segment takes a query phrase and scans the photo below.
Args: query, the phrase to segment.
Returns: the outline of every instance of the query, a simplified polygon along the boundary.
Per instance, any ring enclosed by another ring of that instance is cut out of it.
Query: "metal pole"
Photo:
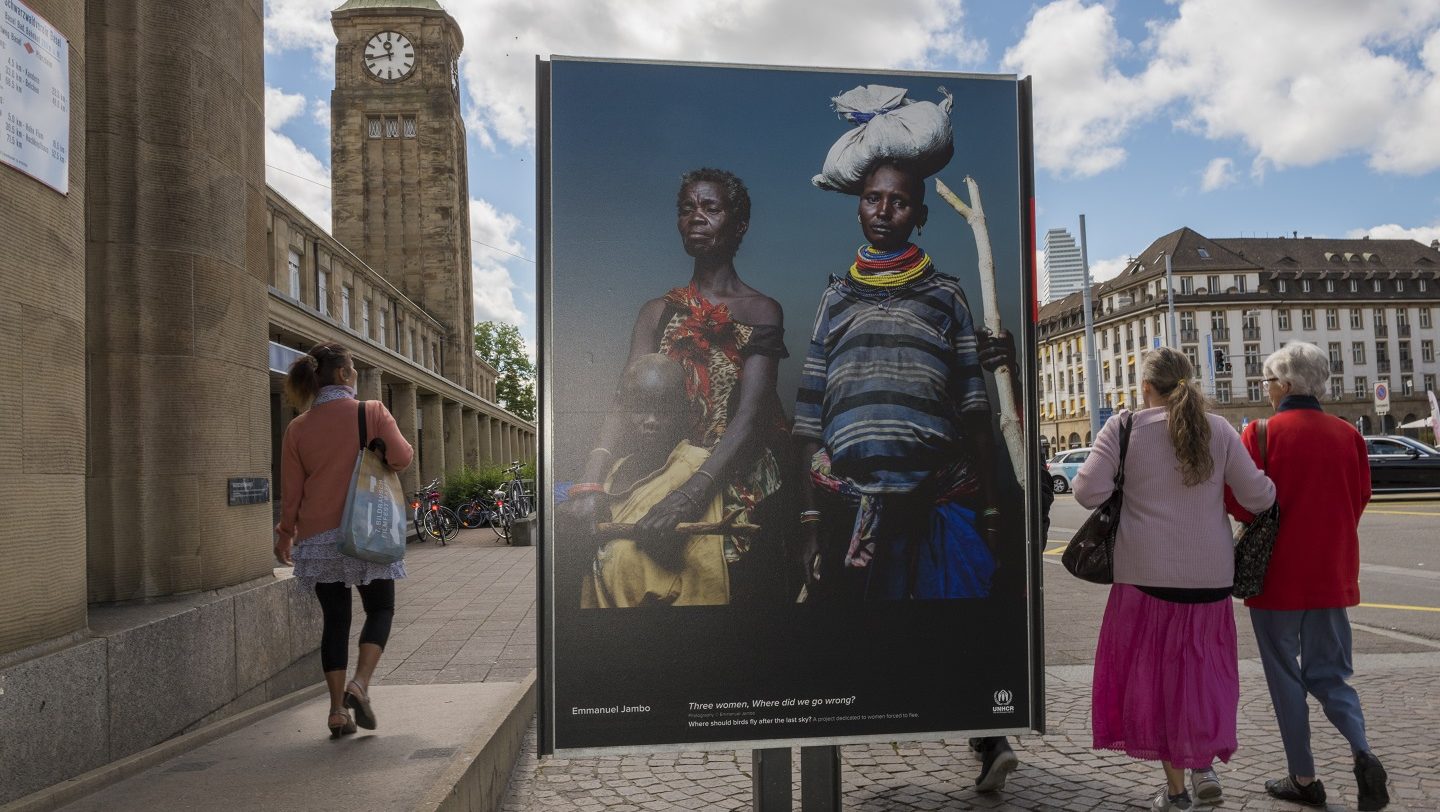
[[[841,812],[841,748],[836,746],[801,747],[801,812]]]
[[[1170,254],[1165,252],[1165,264],[1168,307],[1169,341],[1165,342],[1167,346],[1174,347],[1178,345],[1175,308],[1172,263]]]
[[[791,751],[789,747],[752,750],[752,787],[754,812],[791,812],[793,807],[791,781]]]
[[[1092,440],[1099,435],[1101,427],[1099,415],[1099,400],[1098,367],[1093,319],[1090,270],[1088,263],[1088,252],[1085,216],[1082,212],[1079,216],[1080,245],[1082,254],[1085,361],[1085,392]]]

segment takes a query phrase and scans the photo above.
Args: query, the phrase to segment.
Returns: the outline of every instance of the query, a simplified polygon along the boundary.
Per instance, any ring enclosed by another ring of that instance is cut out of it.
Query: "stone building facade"
[[[1332,376],[1324,407],[1374,434],[1429,413],[1425,390],[1435,390],[1440,367],[1436,354],[1440,339],[1440,247],[1408,240],[1243,238],[1210,238],[1184,227],[1154,241],[1115,278],[1094,287],[1092,303],[1102,409],[1137,408],[1144,354],[1155,346],[1173,346],[1188,354],[1217,412],[1237,426],[1272,413],[1263,386],[1263,358],[1290,341],[1312,342],[1331,355]],[[1055,450],[1085,446],[1092,442],[1085,382],[1085,342],[1081,294],[1075,293],[1040,310],[1038,366],[1041,440]],[[1383,428],[1373,409],[1373,386],[1383,381],[1391,387],[1391,418]],[[1171,260],[1176,318],[1173,333],[1170,326],[1165,256]]]
[[[264,183],[263,0],[24,0],[68,39],[70,96],[68,195],[0,164],[0,197],[7,219],[0,269],[0,435],[12,451],[0,463],[0,557],[0,805],[318,680],[318,608],[272,559],[273,503],[231,499],[235,480],[266,482],[278,494],[277,443],[294,411],[279,397],[280,374],[297,353],[322,340],[337,340],[354,348],[362,397],[384,400],[421,454],[403,478],[410,488],[467,464],[535,458],[536,427],[495,404],[495,372],[473,352],[463,130],[453,105],[448,140],[423,143],[438,157],[405,182],[425,191],[418,199],[388,187],[337,195],[337,212],[383,210],[379,227],[401,234],[397,255],[388,241],[363,251],[316,226]],[[434,2],[350,0],[336,17],[337,31],[375,17],[454,58],[461,44],[454,23]],[[450,232],[436,220],[450,206]],[[433,79],[428,61],[413,76]]]

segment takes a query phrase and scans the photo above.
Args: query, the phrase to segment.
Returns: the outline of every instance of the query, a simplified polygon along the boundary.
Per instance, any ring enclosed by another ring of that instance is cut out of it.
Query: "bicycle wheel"
[[[497,537],[509,543],[512,535],[513,513],[508,504],[492,512],[490,518],[492,530],[496,533]]]
[[[509,503],[515,507],[515,513],[517,518],[523,518],[530,515],[532,509],[530,503],[530,499],[524,491],[523,484],[518,481],[511,481],[509,489]]]
[[[441,520],[436,514],[436,512],[427,510],[422,520],[422,526],[424,537],[429,540],[433,540],[441,544],[445,543],[445,537]]]
[[[458,506],[455,512],[459,520],[461,526],[468,529],[479,527],[484,521],[484,511],[476,502],[465,502]]]
[[[452,540],[457,536],[460,528],[460,522],[455,512],[444,506],[440,506],[434,513],[438,516],[442,532],[442,543]]]

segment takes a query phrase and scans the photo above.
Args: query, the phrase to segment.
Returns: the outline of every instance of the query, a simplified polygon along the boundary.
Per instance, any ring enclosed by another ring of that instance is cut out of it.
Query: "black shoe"
[[[1375,812],[1383,809],[1390,803],[1387,787],[1387,774],[1380,762],[1373,754],[1367,751],[1362,751],[1355,754],[1355,764],[1354,771],[1357,780],[1358,796],[1357,807],[1360,812]]]
[[[1281,779],[1266,781],[1265,786],[1267,793],[1278,799],[1292,801],[1313,806],[1324,806],[1326,802],[1326,794],[1321,781],[1317,779],[1306,785],[1300,785],[1293,776],[1287,776]]]
[[[1004,737],[994,737],[983,741],[980,749],[982,768],[976,780],[976,790],[982,793],[995,792],[1003,789],[1009,773],[1015,770],[1019,764],[1019,760]]]

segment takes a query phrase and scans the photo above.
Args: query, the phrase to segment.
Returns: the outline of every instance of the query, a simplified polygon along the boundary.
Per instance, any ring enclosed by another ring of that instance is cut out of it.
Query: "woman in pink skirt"
[[[1095,748],[1121,750],[1136,758],[1162,761],[1167,783],[1151,802],[1154,810],[1189,810],[1193,804],[1184,777],[1188,768],[1198,801],[1218,802],[1223,790],[1212,766],[1215,759],[1227,762],[1235,750],[1239,690],[1236,633],[1230,595],[1233,584],[1233,540],[1223,501],[1227,485],[1244,508],[1258,513],[1274,503],[1275,487],[1257,468],[1233,428],[1220,417],[1206,413],[1204,398],[1192,380],[1195,371],[1186,356],[1167,347],[1146,354],[1142,376],[1143,410],[1123,411],[1107,422],[1073,484],[1076,501],[1088,508],[1098,507],[1112,494],[1122,425],[1132,425],[1125,465],[1124,501],[1115,548],[1114,579],[1097,646],[1092,694],[1092,721]]]

